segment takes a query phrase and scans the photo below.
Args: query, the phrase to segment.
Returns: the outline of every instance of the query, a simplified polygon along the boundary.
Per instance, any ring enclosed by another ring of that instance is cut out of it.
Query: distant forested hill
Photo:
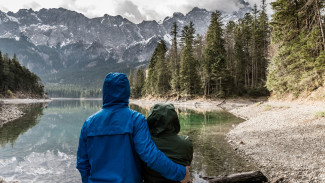
[[[9,97],[9,98],[14,96],[19,97],[43,97],[44,93],[44,87],[39,77],[35,74],[31,72],[25,67],[21,66],[15,53],[12,59],[6,53],[2,55],[0,50],[0,96],[5,97]]]

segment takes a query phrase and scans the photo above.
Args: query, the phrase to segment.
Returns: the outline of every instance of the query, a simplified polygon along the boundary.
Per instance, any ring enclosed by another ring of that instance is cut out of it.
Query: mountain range
[[[102,17],[92,18],[88,18],[82,14],[62,8],[54,9],[40,9],[38,12],[31,9],[21,9],[17,12],[4,12],[0,11],[0,51],[7,53],[11,56],[16,53],[19,60],[26,67],[40,76],[42,80],[46,83],[74,84],[78,83],[84,86],[99,87],[105,74],[109,72],[129,72],[130,68],[140,66],[145,66],[154,50],[158,41],[163,40],[170,46],[172,38],[170,34],[172,25],[175,21],[181,29],[192,21],[197,34],[204,35],[210,23],[210,17],[212,12],[195,7],[185,15],[181,13],[175,13],[170,17],[166,17],[162,22],[150,21],[146,21],[136,24],[120,16],[111,16],[106,14]],[[231,13],[222,12],[224,25],[231,20],[236,20],[243,17],[246,13],[251,11],[250,5],[242,0],[240,9]]]

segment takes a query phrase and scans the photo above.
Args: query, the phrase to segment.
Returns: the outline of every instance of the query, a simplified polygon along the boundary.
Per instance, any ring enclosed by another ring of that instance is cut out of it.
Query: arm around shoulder
[[[134,138],[135,149],[139,156],[149,167],[158,172],[163,176],[168,179],[176,181],[180,181],[184,179],[186,174],[186,167],[175,163],[167,157],[159,150],[151,139],[151,136],[148,127],[147,122],[143,115],[138,114],[135,119],[134,126],[133,138]]]

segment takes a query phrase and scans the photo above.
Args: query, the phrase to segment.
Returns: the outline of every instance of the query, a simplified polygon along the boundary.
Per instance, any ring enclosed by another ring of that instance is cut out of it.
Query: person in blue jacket
[[[145,117],[139,113],[129,109],[130,86],[126,75],[119,73],[109,73],[104,80],[103,89],[103,105],[102,109],[88,118],[82,126],[77,154],[77,163],[76,167],[80,172],[83,183],[102,183],[106,182],[119,183],[139,183],[143,181],[141,170],[141,163],[140,159],[146,163],[150,168],[158,172],[167,179],[189,183],[189,174],[188,167],[183,166],[175,163],[166,157],[155,145],[151,138],[147,123]]]

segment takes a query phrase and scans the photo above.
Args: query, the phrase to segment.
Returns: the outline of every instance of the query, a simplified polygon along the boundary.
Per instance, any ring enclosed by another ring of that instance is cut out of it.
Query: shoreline
[[[182,108],[186,108],[200,111],[201,110],[209,110],[207,111],[214,110],[224,110],[229,111],[233,109],[239,108],[246,107],[255,103],[259,102],[263,102],[267,99],[263,98],[253,99],[245,99],[242,98],[238,99],[213,99],[215,100],[207,99],[196,99],[183,101],[158,99],[130,99],[130,104],[134,104],[143,106],[151,108],[150,107],[157,103],[170,103],[174,105],[176,107]]]
[[[215,100],[197,99],[184,101],[151,99],[130,99],[130,104],[134,104],[144,106],[148,108],[157,103],[163,102],[172,103],[175,107],[186,108],[196,110],[225,110],[237,116],[246,120],[230,130],[226,136],[226,140],[240,156],[252,162],[268,177],[270,182],[325,182],[325,132],[325,117],[321,117],[318,113],[323,111],[325,116],[325,103],[318,101],[277,101],[261,99],[225,99]],[[51,99],[12,99],[0,100],[0,105],[3,100],[3,106],[11,106],[16,107],[21,104],[49,102],[53,100],[94,100],[92,99],[84,99],[55,98]],[[16,119],[22,116],[24,114],[19,114]],[[0,127],[2,126],[0,118]]]
[[[25,112],[23,111],[23,107],[19,105],[25,105],[39,103],[48,103],[52,101],[51,99],[0,99],[0,128],[5,124],[9,122],[13,121],[25,115]]]
[[[325,104],[321,102],[305,101],[270,101],[258,103],[241,108],[236,108],[228,111],[247,120],[239,124],[228,133],[226,137],[228,141],[232,146],[240,155],[257,164],[259,169],[268,176],[270,182],[325,182],[325,132]]]

